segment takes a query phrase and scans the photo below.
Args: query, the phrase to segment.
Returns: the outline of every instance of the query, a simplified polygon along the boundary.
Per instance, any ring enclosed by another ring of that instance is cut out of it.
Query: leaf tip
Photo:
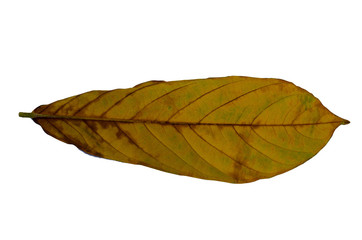
[[[345,119],[344,119],[342,123],[342,125],[346,125],[350,123],[350,121]]]

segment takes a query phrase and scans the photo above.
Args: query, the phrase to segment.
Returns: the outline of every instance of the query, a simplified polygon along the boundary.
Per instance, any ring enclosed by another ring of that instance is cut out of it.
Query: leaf
[[[176,174],[234,183],[244,183],[275,176],[294,168],[308,160],[324,147],[338,126],[350,122],[333,114],[322,105],[320,101],[311,94],[289,82],[282,80],[232,76],[228,77],[166,82],[162,81],[154,81],[146,82],[129,89],[118,89],[111,91],[93,91],[64,99],[48,105],[39,106],[31,113],[18,113],[23,117],[30,117],[43,128],[46,133],[64,142],[74,145],[85,152],[96,156],[128,163],[139,164],[160,170]]]

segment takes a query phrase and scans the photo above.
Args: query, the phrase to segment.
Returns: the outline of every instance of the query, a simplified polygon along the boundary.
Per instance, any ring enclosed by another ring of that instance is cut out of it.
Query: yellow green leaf
[[[350,122],[335,115],[322,105],[320,101],[307,91],[285,80],[231,76],[231,77],[176,81],[150,81],[128,89],[118,89],[110,91],[92,91],[40,106],[31,113],[18,113],[23,117],[30,117],[43,128],[46,133],[66,143],[73,144],[83,151],[96,156],[128,163],[139,164],[171,173],[206,179],[237,183],[244,183],[274,176],[295,168],[317,154],[327,143],[338,126]]]

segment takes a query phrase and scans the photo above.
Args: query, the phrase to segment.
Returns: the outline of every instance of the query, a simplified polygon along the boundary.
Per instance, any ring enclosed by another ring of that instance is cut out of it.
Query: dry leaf
[[[232,76],[228,77],[166,82],[162,81],[154,81],[146,82],[129,89],[119,89],[111,91],[92,91],[38,107],[31,113],[19,113],[23,117],[30,117],[43,128],[46,133],[66,143],[73,144],[83,151],[96,156],[128,163],[139,164],[172,173],[200,178],[236,183],[244,183],[275,176],[294,168],[311,158],[326,144],[338,126],[350,122],[335,115],[323,106],[320,101],[311,94],[289,82],[282,80]]]

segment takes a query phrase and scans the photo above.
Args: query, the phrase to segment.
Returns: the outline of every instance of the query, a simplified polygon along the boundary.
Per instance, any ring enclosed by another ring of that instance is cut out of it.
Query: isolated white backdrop
[[[361,185],[362,181],[361,132],[361,26],[362,18],[360,1],[280,1],[202,1],[198,0],[170,1],[82,1],[78,0],[48,1],[0,1],[1,156],[0,177],[0,239],[258,239],[361,239],[362,206]],[[92,157],[47,135],[32,120],[17,118],[18,111],[31,111],[37,106],[90,90],[106,90],[131,87],[147,80],[176,80],[224,76],[229,75],[281,78],[293,82],[314,94],[334,113],[351,121],[350,125],[339,127],[326,147],[312,159],[296,169],[271,179],[238,185],[178,176],[143,167]]]

